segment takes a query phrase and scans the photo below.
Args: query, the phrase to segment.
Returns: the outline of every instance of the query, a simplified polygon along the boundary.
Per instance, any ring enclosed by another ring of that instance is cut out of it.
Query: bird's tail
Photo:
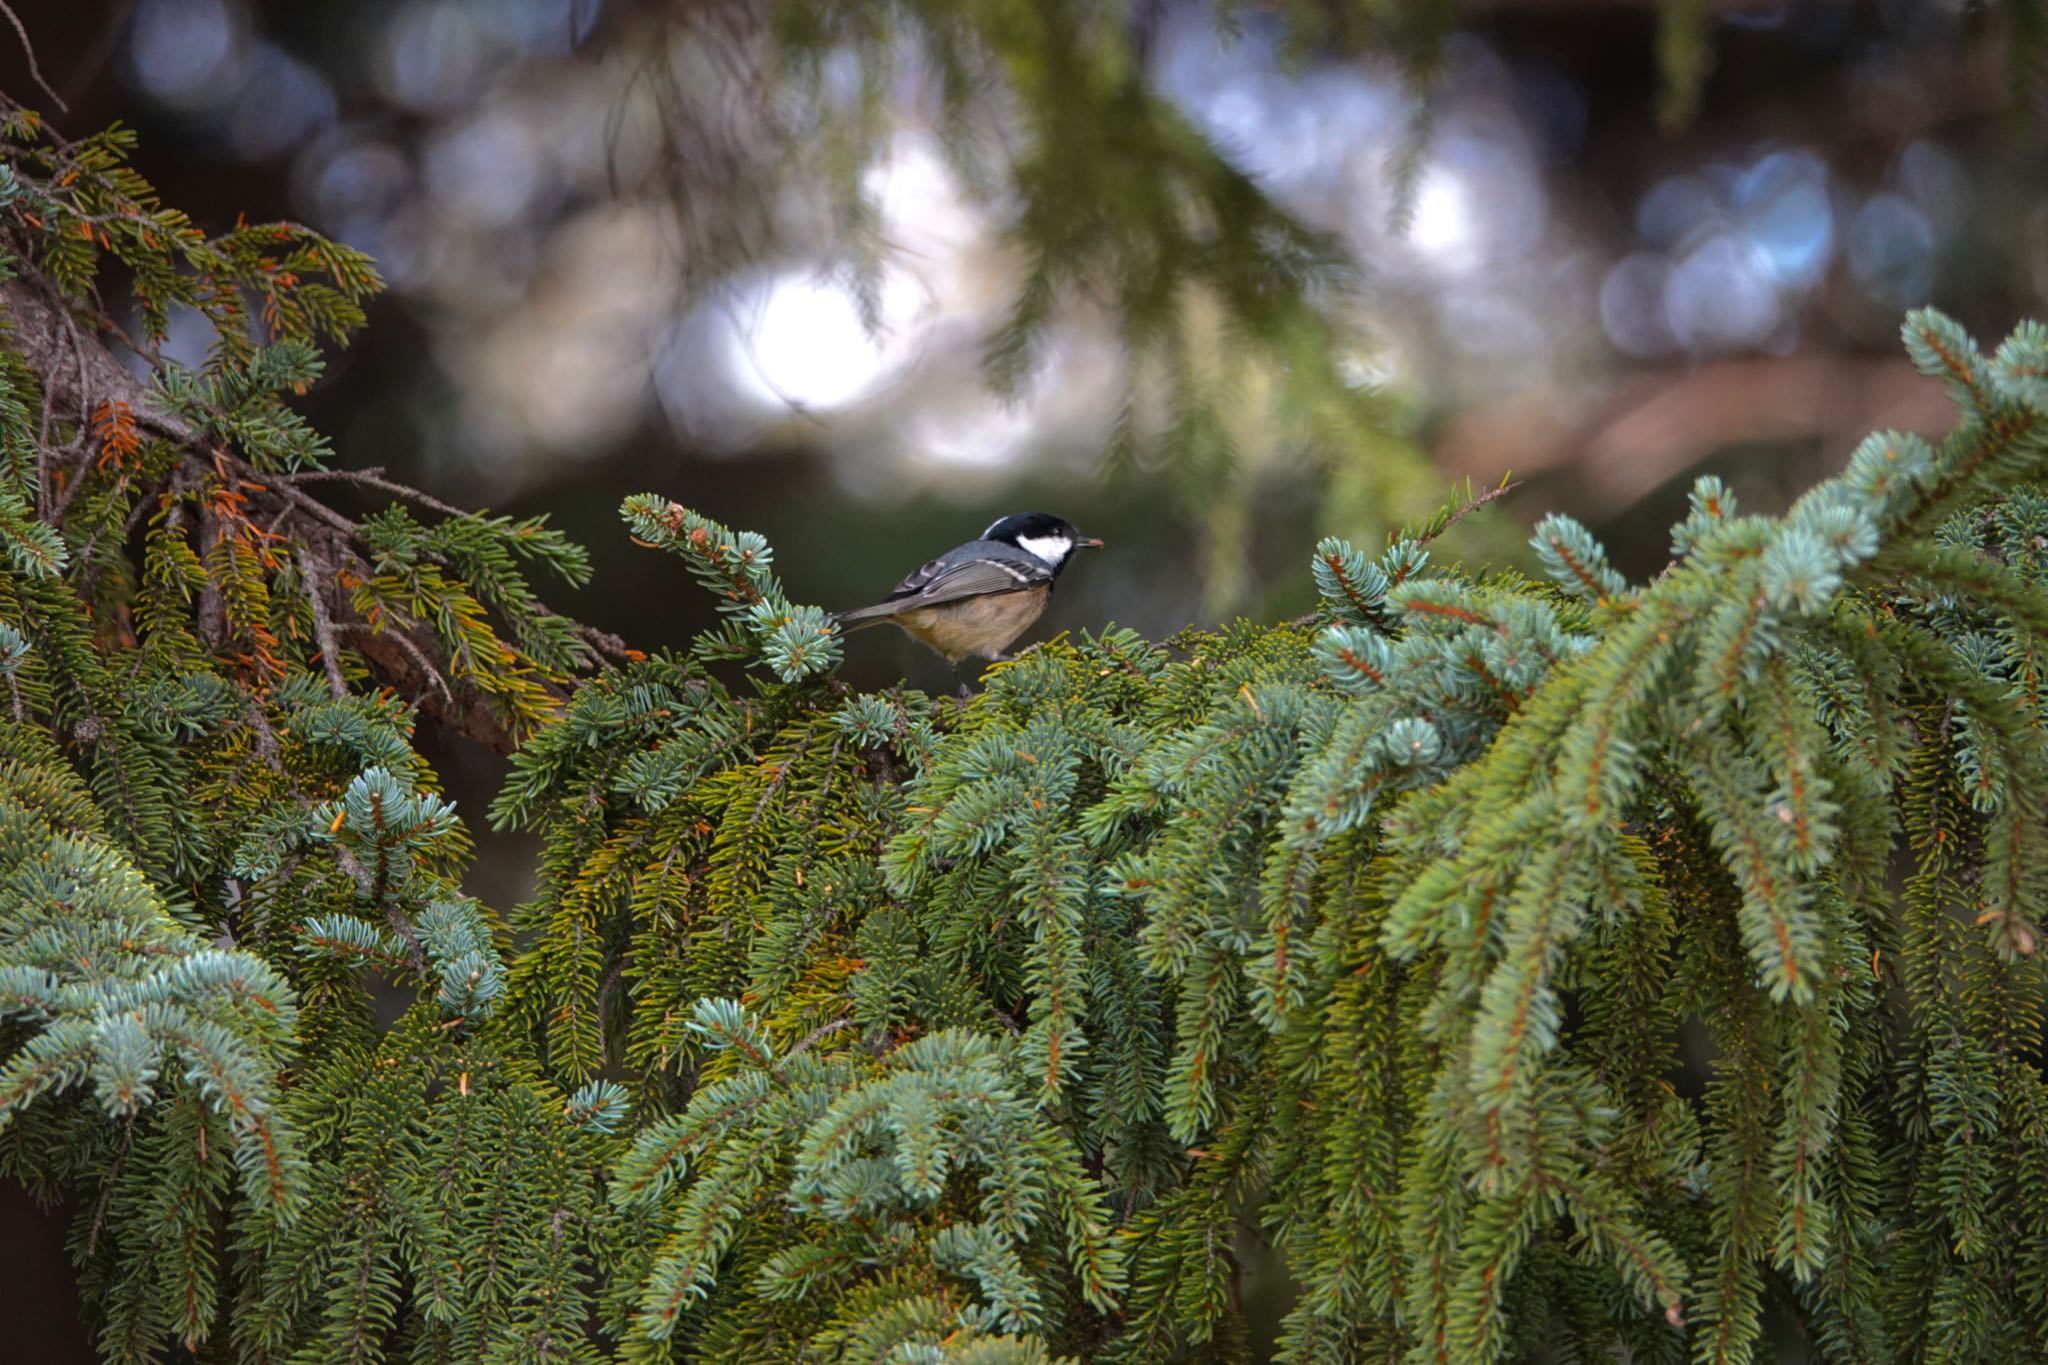
[[[872,606],[838,613],[835,618],[842,631],[856,630],[879,624],[896,614],[900,609],[900,603],[886,602]]]

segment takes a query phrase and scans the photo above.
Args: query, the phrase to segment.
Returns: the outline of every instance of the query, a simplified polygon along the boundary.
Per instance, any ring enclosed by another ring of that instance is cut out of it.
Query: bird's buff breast
[[[1023,590],[982,596],[903,612],[889,619],[955,663],[970,654],[989,659],[1003,654],[1014,641],[1038,619],[1047,604],[1049,588],[1042,586]]]

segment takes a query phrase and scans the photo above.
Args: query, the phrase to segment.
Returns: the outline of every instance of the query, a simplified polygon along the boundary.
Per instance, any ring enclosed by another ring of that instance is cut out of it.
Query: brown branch
[[[314,621],[314,631],[331,691],[336,698],[346,697],[348,690],[340,661],[333,623],[328,613],[323,597],[327,575],[322,571],[323,567],[302,544],[296,555],[305,585],[305,595],[310,605]]]
[[[36,54],[25,27],[13,8],[4,0],[0,0],[0,16],[4,16],[17,34],[26,57],[29,73],[37,85],[52,101],[61,112],[69,113],[67,103],[48,82],[41,72]]]
[[[853,1025],[856,1021],[850,1014],[827,1022],[814,1029],[796,1044],[781,1060],[784,1065],[806,1051],[822,1039]]]
[[[628,660],[631,656],[622,636],[587,625],[579,625],[577,629],[581,638],[592,647],[601,662]]]
[[[1443,523],[1421,538],[1419,543],[1426,544],[1438,538],[1479,509],[1520,487],[1520,482],[1504,478],[1501,482],[1463,503]]]
[[[210,651],[219,653],[230,637],[226,603],[211,565],[211,558],[225,535],[207,500],[201,497],[198,508],[198,553],[201,563],[209,568],[198,594],[197,625],[200,637]]]
[[[336,629],[353,637],[355,651],[368,660],[399,694],[414,702],[422,712],[436,718],[454,732],[501,756],[515,749],[519,740],[487,699],[470,688],[455,692],[425,648],[403,631],[392,629],[377,631],[362,621],[337,621]]]
[[[454,694],[442,673],[428,657],[420,645],[401,630],[380,630],[365,622],[347,622],[338,627],[365,640],[362,652],[375,656],[380,652],[374,642],[382,642],[397,646],[404,654],[407,664],[433,683],[443,702],[451,706],[455,704]]]
[[[71,480],[50,511],[49,518],[53,523],[59,522],[85,483],[85,465],[90,456],[89,436],[91,427],[88,418],[81,416],[75,424],[73,440],[59,454],[66,463],[74,454],[79,457],[78,477]],[[85,382],[85,361],[86,345],[73,318],[67,310],[60,310],[59,315],[65,325],[66,334],[71,346],[77,379],[82,389]]]
[[[447,516],[469,516],[469,512],[415,489],[387,478],[381,468],[358,470],[336,469],[299,471],[288,474],[267,476],[275,481],[292,484],[313,481],[333,481],[373,488],[413,502]]]
[[[1755,441],[1819,441],[1826,461],[1836,465],[1869,430],[1891,427],[1926,433],[1944,431],[1952,422],[1953,406],[1939,385],[1902,361],[1809,351],[1782,358],[1741,358],[1637,374],[1607,392],[1539,389],[1513,394],[1452,419],[1433,442],[1439,466],[1454,475],[1489,479],[1508,467],[1520,474],[1570,470],[1576,487],[1602,512],[1619,511],[1726,446]]]
[[[358,528],[353,521],[273,475],[256,470],[253,466],[231,455],[225,455],[225,462],[244,480],[255,484],[264,492],[276,494],[290,503],[300,512],[315,519],[351,542],[357,537]]]
[[[52,295],[25,276],[0,284],[0,304],[15,324],[12,341],[60,412],[85,421],[101,399],[125,401],[133,411],[138,427],[160,437],[188,445],[197,444],[200,435],[183,417],[162,411],[150,402],[147,389],[105,345],[88,344],[74,356],[67,345],[73,324],[67,309]]]

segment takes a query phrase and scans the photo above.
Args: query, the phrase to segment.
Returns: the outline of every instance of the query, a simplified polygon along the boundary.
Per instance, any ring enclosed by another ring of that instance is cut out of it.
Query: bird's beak
[[[1076,548],[1102,548],[1104,543],[1100,538],[1083,536],[1076,543]]]

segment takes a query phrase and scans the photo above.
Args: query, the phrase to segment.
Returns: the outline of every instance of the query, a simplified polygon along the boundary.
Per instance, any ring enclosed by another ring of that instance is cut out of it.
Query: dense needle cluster
[[[1934,313],[1907,319],[1907,349],[1955,392],[1962,420],[1941,445],[1882,432],[1782,517],[1747,516],[1708,478],[1654,583],[1628,583],[1581,526],[1550,517],[1532,541],[1544,577],[1455,571],[1431,559],[1448,512],[1371,554],[1335,538],[1313,547],[1316,619],[1147,640],[1108,628],[995,667],[972,702],[846,688],[830,617],[785,597],[765,543],[652,495],[627,500],[627,529],[717,595],[727,620],[688,651],[644,655],[548,611],[530,575],[582,580],[584,556],[542,525],[462,512],[331,461],[288,404],[376,284],[366,261],[292,228],[199,235],[121,165],[119,137],[53,146],[17,115],[0,224],[9,263],[0,374],[0,1168],[79,1207],[74,1249],[101,1350],[110,1361],[1139,1361],[1247,1356],[1246,1248],[1265,1247],[1293,1282],[1276,1346],[1285,1361],[1752,1360],[1779,1313],[1827,1360],[2034,1359],[2048,1352],[2048,1154],[2039,940],[2048,849],[2041,667],[2048,640],[2048,331],[2026,325],[1991,356]],[[543,839],[532,897],[493,909],[462,893],[469,835],[412,743],[420,715],[514,756],[489,820]],[[111,358],[96,288],[108,256],[124,261],[148,331],[174,303],[213,318],[224,340],[200,372],[159,361],[147,386]],[[317,496],[327,481],[394,500],[355,520]],[[1684,1082],[1686,1050],[1711,1058],[1704,1088]]]

